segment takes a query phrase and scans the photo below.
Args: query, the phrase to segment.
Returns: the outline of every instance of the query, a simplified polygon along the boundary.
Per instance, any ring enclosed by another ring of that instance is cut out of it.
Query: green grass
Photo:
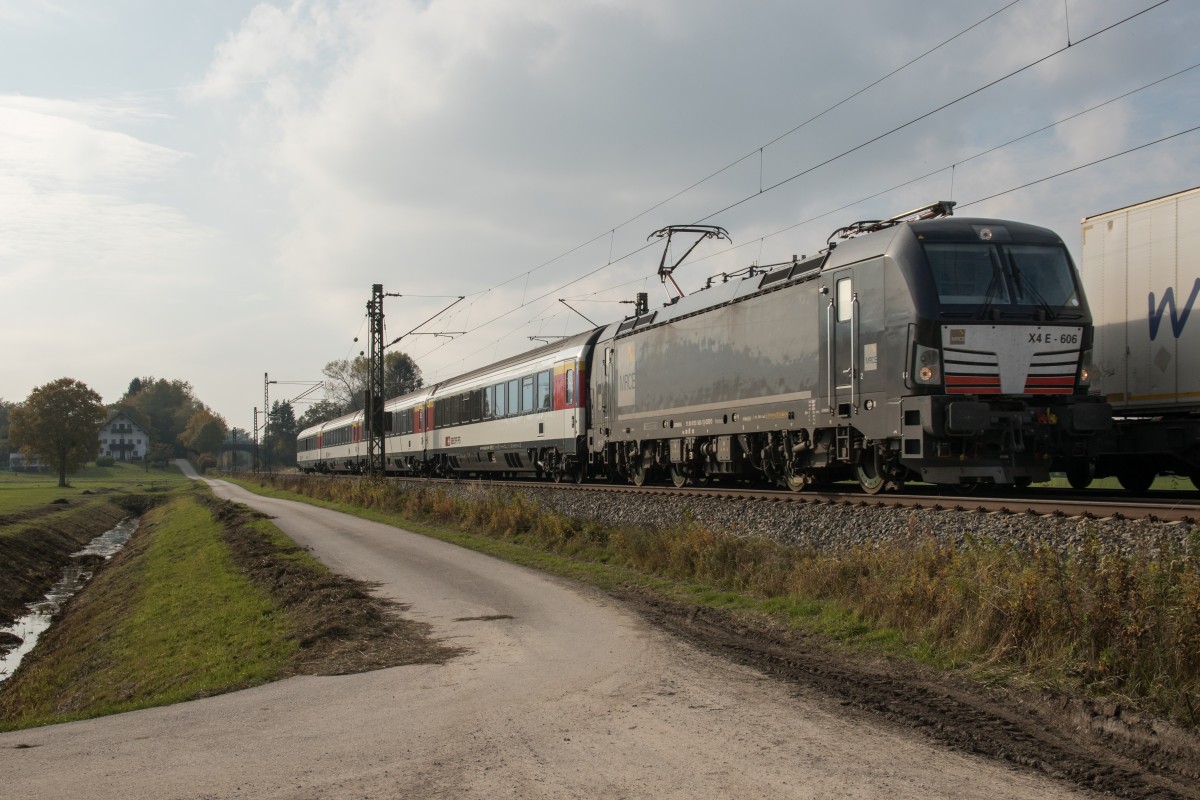
[[[666,540],[700,530],[692,527],[674,531],[665,540],[660,532],[631,530],[619,531],[593,523],[580,523],[555,514],[544,513],[520,495],[490,501],[461,517],[462,508],[472,506],[470,502],[456,501],[441,491],[403,492],[397,506],[395,493],[363,481],[327,482],[332,487],[362,486],[364,493],[352,501],[330,499],[278,488],[258,479],[236,479],[235,483],[264,496],[296,500],[387,524],[611,592],[644,593],[677,602],[756,616],[766,616],[788,622],[794,628],[826,638],[827,645],[855,652],[912,659],[942,668],[963,661],[960,657],[922,642],[910,640],[898,628],[869,622],[858,610],[834,599],[794,595],[782,596],[731,588],[728,581],[704,579],[694,571],[664,569],[637,554],[660,552]],[[618,554],[611,545],[614,533],[624,541]],[[278,483],[291,484],[288,475],[274,478]]]
[[[147,514],[148,529],[134,552],[99,573],[89,590],[39,644],[39,657],[26,665],[0,690],[0,731],[165,704],[221,691],[258,684],[276,677],[297,648],[288,618],[236,568],[222,539],[222,527],[193,497],[181,496]]]
[[[609,528],[544,512],[520,493],[495,490],[478,499],[455,497],[440,489],[411,488],[364,480],[307,480],[301,476],[276,475],[273,489],[250,480],[242,484],[262,493],[296,497],[279,488],[312,493],[319,504],[382,521],[607,589],[650,592],[675,600],[751,614],[767,614],[844,647],[906,658],[937,666],[968,666],[981,675],[1027,681],[1072,692],[1119,696],[1188,725],[1200,723],[1200,531],[1184,545],[1149,543],[1137,553],[1103,551],[1094,540],[1067,557],[1049,549],[976,541],[963,548],[941,543],[918,521],[909,540],[864,546],[834,553],[790,548],[759,538],[742,539],[690,525],[660,530]]]
[[[148,472],[143,464],[118,463],[111,467],[97,467],[90,465],[69,476],[70,487],[62,488],[57,487],[57,476],[47,473],[16,473],[0,469],[0,514],[9,514],[48,504],[59,499],[70,500],[85,496],[85,492],[118,491],[134,492],[163,491],[187,485],[188,481],[177,468],[160,469],[151,467]]]

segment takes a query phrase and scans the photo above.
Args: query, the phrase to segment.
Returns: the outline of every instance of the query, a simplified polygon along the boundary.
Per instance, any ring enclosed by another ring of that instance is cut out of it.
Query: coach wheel
[[[1092,483],[1094,476],[1094,465],[1090,460],[1084,459],[1080,459],[1069,462],[1066,469],[1066,477],[1071,487],[1080,491],[1086,489]]]
[[[1033,481],[1032,476],[1019,476],[1014,479],[1014,486],[1018,489],[1027,489],[1032,485]]]
[[[1200,470],[1190,473],[1190,479],[1196,489],[1200,491]]]
[[[1155,471],[1140,465],[1135,464],[1125,467],[1117,473],[1118,481],[1125,490],[1131,493],[1138,494],[1145,493],[1153,483],[1156,477]]]
[[[682,464],[672,464],[670,470],[672,484],[677,488],[681,488],[686,484],[688,477]]]

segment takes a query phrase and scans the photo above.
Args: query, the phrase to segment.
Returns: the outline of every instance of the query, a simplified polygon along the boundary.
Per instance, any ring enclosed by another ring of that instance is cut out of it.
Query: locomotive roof
[[[934,219],[905,222],[841,241],[830,250],[769,272],[743,276],[693,293],[636,318],[631,318],[608,326],[602,338],[606,339],[683,318],[750,295],[788,285],[795,281],[812,279],[829,270],[882,256],[890,252],[899,240],[910,237],[926,241],[949,241],[976,242],[980,240],[979,228],[1003,229],[1008,236],[997,236],[997,242],[1010,238],[1033,244],[1062,244],[1062,238],[1050,229],[1030,224],[1001,219],[968,217],[942,217]]]

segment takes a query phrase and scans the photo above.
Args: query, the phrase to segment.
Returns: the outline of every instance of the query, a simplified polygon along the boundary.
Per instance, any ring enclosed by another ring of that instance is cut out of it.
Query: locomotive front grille
[[[943,342],[954,346],[943,346],[943,364],[946,394],[1069,395],[1073,393],[1079,363],[1081,328],[1046,328],[1038,326],[943,326]]]

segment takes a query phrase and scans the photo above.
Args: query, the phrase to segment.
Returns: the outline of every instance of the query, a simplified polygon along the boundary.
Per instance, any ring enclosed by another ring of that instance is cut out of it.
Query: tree
[[[340,405],[329,399],[323,399],[312,404],[299,419],[297,425],[299,431],[336,418],[345,413]]]
[[[204,408],[200,408],[191,415],[184,431],[180,434],[179,439],[184,446],[199,453],[215,454],[219,452],[225,439],[227,431],[227,426],[224,419]]]
[[[29,459],[36,455],[59,474],[59,487],[67,487],[66,474],[75,471],[99,453],[99,432],[108,416],[100,396],[85,384],[72,378],[62,378],[34,389],[24,404],[12,412],[10,431],[13,439],[20,442],[22,451]]]
[[[269,422],[267,447],[270,455],[269,463],[285,466],[296,466],[296,439],[299,429],[291,403],[275,401],[272,405]]]
[[[363,409],[366,389],[368,382],[368,359],[361,355],[352,360],[342,359],[328,362],[322,370],[327,379],[325,386],[327,399],[332,400],[340,410],[339,414]],[[419,366],[405,353],[395,351],[384,354],[384,390],[385,398],[397,397],[423,387],[423,380]]]
[[[9,431],[10,417],[12,410],[16,408],[18,404],[0,399],[0,466],[7,467],[9,454],[11,449]]]
[[[154,443],[149,449],[147,457],[147,472],[150,463],[157,467],[166,467],[174,455],[174,446],[163,443]]]
[[[131,381],[130,389],[139,388],[136,393],[127,392],[120,402],[120,406],[133,409],[137,415],[130,415],[140,422],[144,420],[153,442],[164,443],[177,448],[181,445],[179,438],[196,412],[205,407],[193,395],[191,386],[187,381],[158,379],[149,376]],[[182,449],[176,449],[176,455],[183,455]]]
[[[384,360],[385,364],[384,382],[385,386],[385,398],[391,398],[410,393],[423,387],[423,379],[420,368],[410,356],[402,352],[394,351],[385,354]]]

